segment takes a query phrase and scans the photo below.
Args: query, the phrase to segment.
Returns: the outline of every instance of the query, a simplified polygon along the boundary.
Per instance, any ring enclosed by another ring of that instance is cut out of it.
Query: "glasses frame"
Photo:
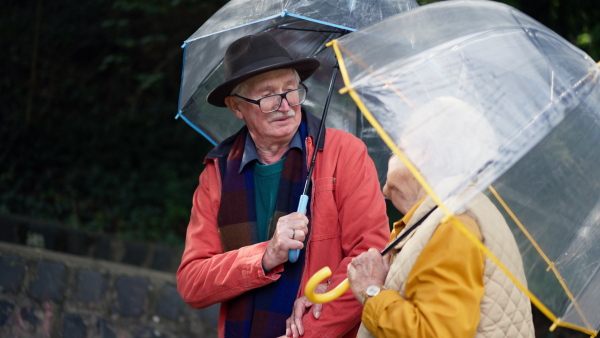
[[[288,105],[292,107],[301,105],[301,104],[305,102],[306,98],[306,96],[308,93],[308,89],[304,84],[300,82],[299,87],[293,90],[288,91],[281,94],[276,94],[267,96],[257,100],[253,100],[248,98],[243,97],[237,94],[233,94],[233,96],[237,97],[247,102],[258,105],[262,113],[271,113],[277,111],[280,107],[283,100],[285,98],[288,103]],[[274,97],[276,96],[280,96],[281,98],[279,105],[276,109],[267,112],[263,111],[261,107],[260,106],[260,102],[264,99],[271,98],[269,97]],[[303,88],[306,93],[306,94],[303,101],[295,105],[290,104],[288,100],[287,99],[287,94],[298,90]]]

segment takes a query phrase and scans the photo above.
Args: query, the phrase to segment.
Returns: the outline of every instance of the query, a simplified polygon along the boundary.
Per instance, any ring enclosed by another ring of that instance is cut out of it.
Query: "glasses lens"
[[[260,100],[260,107],[261,111],[266,113],[271,112],[272,112],[278,109],[280,105],[282,99],[280,95],[274,95],[272,96],[264,97],[264,98]]]
[[[290,106],[296,106],[302,104],[304,101],[306,96],[306,92],[303,88],[299,88],[299,89],[291,91],[286,94],[286,98]]]
[[[283,94],[279,94],[265,97],[260,100],[260,107],[261,111],[265,113],[269,113],[275,111],[280,107],[282,99],[284,95],[287,101],[290,106],[297,106],[301,104],[305,101],[306,97],[306,90],[303,88],[298,88],[300,89],[293,90]]]

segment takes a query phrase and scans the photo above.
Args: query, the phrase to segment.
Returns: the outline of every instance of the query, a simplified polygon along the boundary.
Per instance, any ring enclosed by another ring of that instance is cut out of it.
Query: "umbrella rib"
[[[211,33],[196,37],[192,39],[184,41],[184,45],[181,47],[185,47],[188,44],[197,40],[222,33],[228,31],[241,28],[242,27],[249,26],[258,23],[267,21],[281,17],[285,16],[286,12],[282,12],[284,13],[280,13],[267,17],[261,19],[246,23],[236,26],[224,29]]]
[[[290,13],[284,10],[284,14],[288,15],[288,16],[297,18],[312,22],[313,22],[336,28],[343,30],[349,31],[352,32],[357,30],[355,29],[327,22],[320,20],[314,19],[307,17]]]
[[[507,212],[510,216],[512,220],[516,223],[523,233],[529,240],[544,260],[548,265],[548,269],[545,271],[552,270],[561,285],[569,298],[573,304],[576,310],[582,319],[587,328],[591,329],[591,326],[578,303],[566,284],[564,280],[556,268],[555,264],[549,259],[541,248],[516,216],[512,211],[494,188],[490,185],[488,188]]]
[[[390,87],[392,91],[393,91],[413,109],[416,109],[416,106],[410,102],[410,100],[397,88],[393,84],[393,83],[387,80],[382,76],[375,73],[376,72],[342,46],[336,43],[335,45],[339,48],[357,63],[379,80],[384,84],[384,88],[386,87]]]
[[[305,31],[323,33],[331,33],[344,34],[344,31],[336,30],[313,29],[298,28],[290,27],[286,27],[282,25],[275,27],[278,29],[286,30]]]

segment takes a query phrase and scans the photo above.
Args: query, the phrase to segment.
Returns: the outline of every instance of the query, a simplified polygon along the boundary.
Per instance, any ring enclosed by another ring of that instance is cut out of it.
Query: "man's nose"
[[[287,102],[287,98],[282,98],[282,100],[279,109],[280,111],[285,112],[289,111],[291,108],[288,101]]]

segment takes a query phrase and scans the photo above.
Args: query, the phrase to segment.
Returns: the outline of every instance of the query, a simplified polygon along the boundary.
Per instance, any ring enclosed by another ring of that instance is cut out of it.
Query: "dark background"
[[[171,0],[4,0],[0,26],[2,37],[0,90],[0,214],[19,215],[58,222],[69,227],[178,247],[182,246],[194,189],[203,166],[202,159],[212,146],[183,121],[175,119],[182,66],[182,42],[227,1]],[[595,60],[600,59],[600,8],[596,0],[515,0],[505,2],[530,15],[588,53]],[[434,1],[418,1],[422,4]]]

